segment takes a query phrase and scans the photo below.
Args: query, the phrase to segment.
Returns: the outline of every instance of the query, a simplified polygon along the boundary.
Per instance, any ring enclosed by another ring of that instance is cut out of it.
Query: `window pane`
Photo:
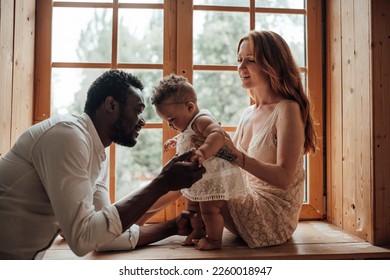
[[[198,99],[200,108],[209,110],[217,120],[221,122],[222,125],[237,125],[240,117],[243,111],[249,104],[249,97],[245,90],[241,86],[241,82],[237,73],[235,72],[217,72],[195,71],[194,74],[193,83],[198,95]]]
[[[150,3],[164,3],[164,0],[119,0],[119,3],[137,3],[141,4]]]
[[[305,42],[305,15],[278,14],[258,13],[256,15],[256,21],[255,30],[262,30],[264,29],[273,31],[281,35],[285,39],[289,46],[292,52],[295,59],[299,66],[306,66],[305,53],[306,55]]]
[[[285,8],[304,9],[305,7],[305,0],[256,0],[255,2],[255,6],[257,7],[270,8]]]
[[[120,9],[119,12],[118,39],[118,63],[146,63],[161,64],[163,60],[163,10],[130,9]]]
[[[95,79],[109,69],[84,69],[62,68],[52,68],[52,82],[51,105],[51,114],[79,114],[83,112],[87,92],[89,87]],[[124,71],[129,72],[139,78],[144,85],[143,95],[145,99],[146,107],[143,113],[144,118],[148,122],[162,122],[155,112],[154,108],[150,103],[150,97],[154,86],[159,82],[162,77],[162,70],[134,70],[124,69]]]
[[[148,183],[158,175],[162,167],[162,131],[159,129],[142,129],[136,143],[135,147],[129,148],[118,145],[116,145],[116,195],[115,199],[117,200],[136,189]]]
[[[112,0],[56,0],[52,2],[55,2],[53,3],[58,2],[91,2],[106,3],[111,3],[114,1]]]
[[[193,3],[195,5],[206,5],[225,6],[238,6],[249,7],[249,0],[194,0]]]
[[[144,86],[143,94],[145,101],[146,106],[143,113],[143,116],[147,123],[151,122],[155,122],[162,123],[162,121],[156,113],[154,108],[151,104],[150,98],[154,87],[159,83],[163,76],[163,70],[135,70],[123,69],[126,71],[131,73],[136,76],[140,79]]]
[[[111,60],[112,16],[112,10],[99,8],[53,8],[52,53],[52,62],[108,62]]]
[[[249,13],[220,12],[194,11],[194,64],[211,64],[236,65],[236,55],[238,40],[249,31]]]
[[[83,111],[87,93],[89,87],[95,79],[108,69],[82,69],[60,68],[52,68],[52,81],[51,104],[51,115],[62,114],[81,114]]]

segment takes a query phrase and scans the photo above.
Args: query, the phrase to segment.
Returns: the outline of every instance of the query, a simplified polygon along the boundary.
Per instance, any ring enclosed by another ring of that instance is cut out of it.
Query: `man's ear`
[[[112,113],[115,111],[117,105],[118,105],[116,101],[112,96],[107,96],[109,97],[106,97],[104,104],[104,106],[107,112]]]

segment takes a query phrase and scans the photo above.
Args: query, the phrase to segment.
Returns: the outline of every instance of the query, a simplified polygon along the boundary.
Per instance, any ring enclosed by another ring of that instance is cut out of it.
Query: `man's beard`
[[[120,115],[119,119],[114,125],[111,131],[111,139],[114,143],[127,147],[133,147],[137,142],[135,138],[134,137],[134,129],[129,133],[126,132],[126,127],[128,127],[128,122],[126,122]]]

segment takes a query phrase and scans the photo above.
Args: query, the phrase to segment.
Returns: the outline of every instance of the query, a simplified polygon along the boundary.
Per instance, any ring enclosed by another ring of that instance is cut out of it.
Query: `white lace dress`
[[[211,157],[202,163],[206,169],[206,173],[204,174],[202,179],[193,184],[191,188],[186,188],[181,190],[184,196],[190,200],[198,202],[202,201],[225,200],[242,196],[246,194],[246,190],[242,174],[240,168],[226,160],[216,157]],[[209,111],[205,110],[201,110],[193,119],[185,130],[178,136],[177,143],[177,151],[179,155],[193,147],[191,140],[191,136],[196,133],[196,132],[191,129],[193,123],[199,116],[206,115],[212,117]]]
[[[285,242],[290,239],[298,224],[300,210],[303,201],[305,173],[303,163],[303,155],[296,168],[295,175],[293,181],[287,190],[282,189],[268,184],[254,176],[244,171],[245,175],[245,183],[249,193],[244,197],[235,198],[228,201],[228,208],[239,233],[249,247],[253,248],[277,245]],[[275,125],[282,103],[291,101],[281,101],[275,107],[264,128],[254,135],[246,152],[241,146],[237,147],[245,152],[251,157],[256,158],[264,162],[271,163],[276,163],[276,156],[277,142],[275,132]],[[238,144],[242,135],[243,128],[240,124],[236,132],[239,136]]]

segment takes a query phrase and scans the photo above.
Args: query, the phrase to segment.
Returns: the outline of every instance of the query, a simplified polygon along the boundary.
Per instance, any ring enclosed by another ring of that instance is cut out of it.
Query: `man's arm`
[[[190,234],[192,230],[190,223],[190,218],[192,218],[194,214],[188,211],[184,211],[174,219],[161,223],[148,225],[140,227],[140,233],[138,242],[136,246],[141,246],[156,242],[166,238],[173,235],[182,235],[182,236]]]
[[[141,218],[152,205],[156,202],[158,198],[172,190],[179,190],[183,188],[187,188],[200,179],[205,171],[205,167],[200,167],[195,163],[187,162],[191,157],[195,151],[189,151],[179,156],[174,157],[171,161],[166,164],[160,174],[148,185],[130,194],[116,203],[115,205],[118,211],[122,225],[122,231],[124,231]]]

